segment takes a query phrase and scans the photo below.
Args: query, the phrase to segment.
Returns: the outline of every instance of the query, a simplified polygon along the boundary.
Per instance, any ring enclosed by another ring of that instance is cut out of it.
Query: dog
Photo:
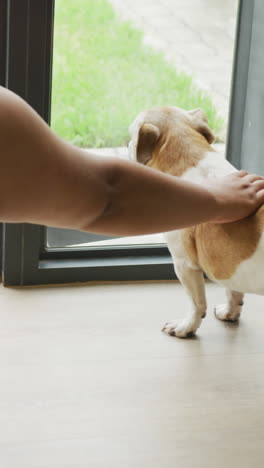
[[[231,322],[239,320],[245,293],[264,294],[264,278],[261,273],[264,265],[264,205],[254,215],[242,220],[226,224],[203,223],[195,226],[170,232],[164,234],[168,247],[173,259],[176,275],[186,290],[191,300],[191,307],[187,316],[182,320],[166,323],[162,330],[170,335],[185,338],[195,334],[206,314],[206,304],[204,274],[213,281],[226,287],[227,302],[215,307],[215,314],[218,319]],[[200,109],[188,111],[175,107],[157,107],[141,112],[129,127],[131,139],[129,143],[129,158],[152,168],[189,181],[205,185],[208,177],[226,175],[237,170],[222,155],[215,151],[211,145],[215,139],[204,112]]]

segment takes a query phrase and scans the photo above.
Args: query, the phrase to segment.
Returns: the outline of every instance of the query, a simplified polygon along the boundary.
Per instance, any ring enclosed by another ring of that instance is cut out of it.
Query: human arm
[[[109,158],[101,158],[71,145],[55,135],[39,116],[20,97],[0,87],[0,157],[1,161],[0,174],[0,221],[13,222],[28,222],[114,235],[133,235],[167,231],[207,221],[230,221],[246,216],[264,202],[264,181],[257,176],[254,183],[249,182],[246,175],[242,177],[235,174],[215,181],[209,188],[201,187],[132,162]]]
[[[173,230],[204,222],[213,222],[217,223],[234,221],[245,217],[257,209],[264,201],[264,181],[262,177],[242,171],[236,172],[227,176],[215,179],[205,187],[162,173],[136,163],[131,163],[126,161],[104,160],[102,164],[103,170],[113,175],[107,175],[111,181],[111,189],[108,201],[108,205],[100,217],[99,217],[86,228],[92,232],[104,232],[121,235],[133,235]]]

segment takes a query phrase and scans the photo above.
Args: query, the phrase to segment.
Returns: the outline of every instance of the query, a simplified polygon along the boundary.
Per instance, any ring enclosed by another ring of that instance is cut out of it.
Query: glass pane
[[[242,145],[241,156],[241,163],[242,167],[249,171],[264,174],[263,147],[263,125],[264,103],[264,63],[263,46],[264,32],[263,28],[264,14],[264,5],[262,0],[256,0],[254,4],[254,9],[252,29],[250,57],[249,58],[249,67],[247,81],[247,88],[245,108]]]
[[[217,137],[216,142],[219,149],[225,151],[225,144],[227,125],[236,17],[238,2],[231,0],[128,0],[55,0],[55,24],[51,126],[59,135],[79,146],[96,151],[98,155],[109,155],[124,158],[128,157],[127,145],[129,140],[128,127],[140,110],[155,106],[173,105],[187,109],[203,108],[208,117],[209,123]],[[47,246],[70,246],[119,245],[163,243],[162,235],[121,238],[109,238],[70,231],[47,229]]]

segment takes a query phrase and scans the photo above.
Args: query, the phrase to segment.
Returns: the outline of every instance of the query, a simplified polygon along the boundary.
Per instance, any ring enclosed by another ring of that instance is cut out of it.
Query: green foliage
[[[223,127],[223,120],[219,118],[210,98],[194,86],[191,78],[183,73],[178,73],[173,66],[165,61],[163,55],[144,45],[142,40],[143,34],[128,22],[123,22],[117,18],[108,0],[56,0],[53,73],[52,114],[52,128],[62,137],[80,146],[93,147],[113,147],[125,145],[128,139],[128,126],[137,114],[145,108],[160,105],[174,105],[188,109],[199,107],[203,108],[208,117],[210,125],[216,133]]]

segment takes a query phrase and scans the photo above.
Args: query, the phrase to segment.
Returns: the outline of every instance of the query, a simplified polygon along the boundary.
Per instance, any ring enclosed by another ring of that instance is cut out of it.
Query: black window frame
[[[6,0],[0,0],[0,86],[5,86],[6,78],[6,52],[7,46],[6,48],[7,28],[7,4]],[[2,273],[2,265],[3,243],[3,223],[0,223],[0,269]]]

